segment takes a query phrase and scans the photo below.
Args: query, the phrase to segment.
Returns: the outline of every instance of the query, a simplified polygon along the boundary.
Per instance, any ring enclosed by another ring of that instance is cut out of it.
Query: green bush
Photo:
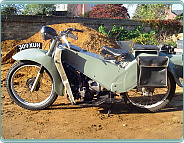
[[[168,40],[164,42],[164,44],[171,45],[175,47],[177,47],[177,43],[175,42],[171,39],[172,40]]]
[[[144,45],[159,45],[159,42],[156,38],[155,31],[150,31],[149,33],[145,33],[145,32],[140,34],[139,36],[131,40],[135,43],[136,43]]]
[[[153,21],[150,23],[149,24],[151,25],[155,23],[155,26],[153,26],[153,30],[149,32],[145,32],[144,28],[144,24],[140,25],[142,26],[138,26],[133,30],[131,31],[125,30],[123,26],[122,27],[118,27],[114,25],[107,33],[106,31],[106,27],[102,26],[101,25],[98,29],[98,31],[102,33],[108,37],[115,41],[122,41],[129,40],[133,42],[134,43],[136,43],[144,45],[157,45],[157,46],[161,43],[167,44],[175,46],[178,45],[173,40],[169,38],[176,30],[180,30],[182,29],[180,24],[176,21],[174,21],[174,25],[178,26],[180,27],[175,27],[173,31],[173,29],[171,30],[169,26],[173,25],[172,24],[171,21],[166,21],[168,22],[161,20],[163,21]],[[147,21],[144,23],[148,24]],[[164,22],[164,26],[163,24]]]
[[[156,40],[155,31],[150,31],[149,33],[143,32],[145,31],[141,29],[143,29],[143,25],[141,26],[137,26],[133,31],[129,31],[124,29],[122,25],[122,27],[117,27],[114,25],[110,31],[107,34],[106,29],[104,26],[100,26],[98,29],[98,31],[102,33],[108,37],[115,41],[119,41],[130,40],[136,43],[146,45],[144,44],[149,44],[149,45],[151,44],[158,45],[158,41]]]

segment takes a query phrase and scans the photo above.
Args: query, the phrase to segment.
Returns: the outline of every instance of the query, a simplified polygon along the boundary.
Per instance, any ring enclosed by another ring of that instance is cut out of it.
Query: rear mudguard
[[[165,53],[161,52],[160,51],[159,56],[165,56],[169,57],[170,61],[169,59],[168,71],[172,74],[174,78],[176,83],[177,83],[178,86],[183,87],[183,85],[180,79],[180,77],[183,78],[183,67],[182,56],[181,54],[177,54],[171,55],[173,54],[166,55]]]
[[[180,77],[177,71],[178,71],[176,68],[176,67],[172,61],[170,60],[168,68],[168,70],[173,76],[175,80],[175,82],[176,82],[178,86],[183,87],[183,85],[180,79],[179,80]]]
[[[12,57],[14,60],[21,61],[33,61],[42,65],[48,70],[52,77],[54,82],[54,88],[55,92],[59,95],[63,95],[63,84],[61,80],[60,76],[57,70],[55,65],[54,60],[53,58],[46,55],[46,53],[47,51],[39,49],[26,49],[28,50],[24,50],[16,54]]]

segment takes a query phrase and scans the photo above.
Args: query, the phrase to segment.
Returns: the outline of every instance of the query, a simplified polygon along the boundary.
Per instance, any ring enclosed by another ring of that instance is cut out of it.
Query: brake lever
[[[74,28],[66,28],[66,31],[64,32],[68,33],[72,31],[80,32],[83,33],[83,30],[81,30]]]
[[[77,40],[79,38],[76,36],[71,32],[70,33],[69,32],[67,36],[75,40]]]

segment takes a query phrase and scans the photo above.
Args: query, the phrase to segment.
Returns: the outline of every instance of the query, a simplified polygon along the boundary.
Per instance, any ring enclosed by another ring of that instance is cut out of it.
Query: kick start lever
[[[110,117],[110,115],[112,108],[112,95],[111,91],[109,95],[110,101],[109,106],[110,104],[110,106],[107,113],[107,117]]]

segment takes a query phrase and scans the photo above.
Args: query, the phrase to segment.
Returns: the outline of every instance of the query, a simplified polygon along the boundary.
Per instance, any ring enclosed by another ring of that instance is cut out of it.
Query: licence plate
[[[31,43],[25,43],[17,46],[17,52],[27,49],[35,48],[42,49],[42,43],[37,42],[33,42]]]

